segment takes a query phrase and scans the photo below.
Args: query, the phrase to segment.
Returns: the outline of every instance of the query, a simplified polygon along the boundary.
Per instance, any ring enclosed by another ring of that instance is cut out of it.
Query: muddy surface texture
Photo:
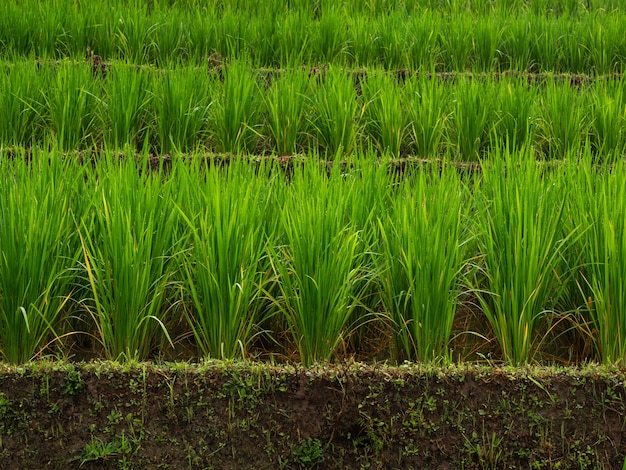
[[[150,363],[125,366],[108,363],[36,363],[20,368],[0,368],[0,463],[1,469],[48,468],[172,468],[267,469],[280,468],[401,468],[405,469],[512,468],[622,468],[626,452],[626,372],[592,366],[585,369],[506,369],[470,366],[431,368],[409,365],[396,368],[357,364],[310,369],[253,363],[208,362],[199,366],[182,363],[159,366]]]

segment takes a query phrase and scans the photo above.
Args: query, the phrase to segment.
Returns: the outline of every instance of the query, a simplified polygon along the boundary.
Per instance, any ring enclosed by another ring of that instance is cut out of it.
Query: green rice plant
[[[466,205],[464,201],[465,189],[455,170],[445,167],[439,175],[439,167],[408,174],[399,192],[394,198],[391,209],[379,219],[381,237],[383,245],[380,270],[381,294],[385,308],[393,323],[393,356],[398,362],[403,359],[429,361],[448,357],[448,344],[461,288],[460,275],[466,263],[466,250],[468,235],[463,229]]]
[[[557,67],[561,60],[562,52],[559,47],[559,38],[562,31],[558,31],[553,25],[555,20],[540,16],[532,16],[533,21],[530,25],[529,32],[530,42],[529,63],[535,65],[533,71],[540,72],[545,72],[558,70]]]
[[[73,65],[65,62],[58,69],[55,80],[48,89],[43,91],[43,97],[48,109],[47,117],[53,138],[60,150],[73,150],[101,139],[101,131],[97,125],[99,115],[102,102],[101,97],[102,81],[93,79],[89,65]]]
[[[350,18],[348,30],[348,49],[347,53],[352,59],[351,63],[357,68],[361,67],[364,68],[375,62],[374,43],[377,39],[372,32],[372,23],[367,17],[355,16]]]
[[[142,137],[146,130],[147,123],[146,115],[152,96],[149,90],[153,85],[154,81],[146,70],[128,65],[117,65],[105,84],[104,94],[106,98],[105,111],[105,141],[115,148],[122,148],[127,145],[131,145],[138,149],[142,147]]]
[[[538,146],[545,156],[551,158],[563,158],[571,151],[578,151],[587,138],[589,123],[589,107],[582,96],[568,84],[559,84],[549,81],[540,95],[539,103],[541,108],[538,126]]]
[[[563,70],[574,73],[584,73],[591,69],[590,60],[591,58],[587,50],[584,46],[584,42],[586,35],[580,25],[580,21],[567,21],[563,26],[563,32],[559,35],[557,47],[560,52],[559,62],[556,69]]]
[[[122,14],[118,14],[114,29],[113,41],[116,46],[115,56],[120,59],[135,63],[149,63],[154,57],[153,53],[156,48],[155,36],[160,24],[154,20],[148,13],[148,8],[147,4],[140,2],[136,2],[129,8],[125,8]]]
[[[378,25],[373,43],[375,50],[376,62],[387,69],[402,68],[406,63],[406,55],[407,51],[406,44],[406,16],[401,14],[394,13],[382,16]]]
[[[254,150],[257,133],[258,117],[258,104],[260,100],[255,76],[249,67],[242,62],[229,63],[226,69],[223,83],[215,83],[214,97],[210,122],[217,151],[236,154],[246,151],[250,152]]]
[[[152,44],[152,48],[154,52],[154,62],[161,67],[167,67],[170,62],[187,63],[193,58],[193,51],[194,45],[190,36],[191,22],[187,13],[178,9],[170,9],[167,22],[160,23],[155,32]]]
[[[442,67],[444,71],[460,71],[465,70],[470,66],[473,46],[472,42],[474,23],[474,18],[467,15],[463,15],[458,17],[453,21],[438,24],[439,29],[438,42],[441,52]]]
[[[593,148],[601,158],[615,152],[621,152],[626,145],[626,102],[624,99],[624,84],[621,79],[617,84],[603,84],[598,86],[594,92],[590,93],[592,110],[590,113],[591,117],[591,133],[590,138]]]
[[[326,156],[334,157],[341,154],[350,155],[354,149],[358,127],[359,109],[356,92],[350,78],[340,69],[332,68],[326,72],[324,78],[313,87],[312,98],[313,115],[309,118],[321,153]]]
[[[574,196],[573,218],[585,228],[578,243],[582,254],[581,267],[582,274],[579,287],[586,301],[583,310],[583,317],[588,323],[586,330],[593,332],[593,339],[602,362],[624,365],[626,361],[626,295],[623,288],[625,280],[624,266],[626,262],[626,182],[624,178],[624,166],[622,160],[618,160],[611,169],[607,164],[601,169],[595,172],[588,158],[584,165],[579,165],[578,170],[572,177],[577,190]]]
[[[619,65],[622,60],[619,56],[621,51],[623,51],[624,43],[621,18],[617,15],[602,15],[602,21],[596,22],[596,27],[582,29],[582,34],[586,34],[586,39],[582,40],[585,46],[585,52],[589,59],[589,67],[596,75],[607,74],[620,69]]]
[[[475,161],[484,155],[490,146],[490,139],[495,121],[496,97],[494,84],[489,81],[485,83],[470,81],[466,78],[462,78],[454,89],[453,111],[448,138],[452,147],[463,161]]]
[[[326,11],[318,21],[314,23],[314,30],[311,44],[314,52],[313,59],[320,63],[337,63],[341,64],[346,51],[347,51],[346,16],[332,7]]]
[[[265,220],[272,187],[262,170],[257,175],[255,167],[244,162],[233,162],[224,170],[213,166],[203,171],[196,163],[190,169],[185,165],[183,178],[177,177],[176,181],[194,188],[182,202],[180,210],[190,233],[190,249],[184,254],[182,263],[184,274],[183,288],[193,307],[187,314],[188,322],[193,332],[196,344],[202,356],[222,359],[240,357],[245,354],[262,321],[259,317],[262,304],[262,294],[268,281],[269,261],[266,255],[266,243],[273,235],[265,233]]]
[[[410,122],[410,133],[416,153],[423,158],[437,157],[442,149],[442,142],[451,114],[450,106],[449,89],[436,78],[413,77],[406,82],[404,99],[407,103]]]
[[[506,27],[503,32],[499,49],[503,63],[503,68],[521,71],[535,71],[537,68],[537,64],[533,62],[531,41],[532,43],[533,37],[531,31],[531,22],[528,14],[521,14],[520,17],[509,20]]]
[[[137,171],[134,161],[126,159],[118,163],[112,155],[105,155],[96,168],[97,176],[92,188],[93,198],[89,217],[81,221],[79,227],[83,250],[84,276],[90,287],[90,297],[82,301],[95,326],[94,336],[101,344],[106,359],[142,360],[148,357],[160,331],[170,341],[166,327],[167,295],[176,268],[172,261],[175,257],[176,243],[174,237],[179,216],[174,206],[178,191],[171,179],[163,182],[158,172]]]
[[[501,350],[503,359],[514,365],[527,363],[533,359],[537,338],[537,324],[554,310],[566,289],[572,271],[563,265],[564,255],[576,235],[575,231],[563,234],[564,212],[570,184],[557,174],[542,175],[543,169],[531,158],[515,159],[509,154],[496,151],[493,160],[483,166],[483,178],[476,189],[479,250],[483,255],[479,265],[482,274],[479,281],[474,281],[474,291]]]
[[[1,155],[0,190],[3,196],[0,200],[0,354],[2,360],[15,364],[25,363],[41,352],[53,342],[61,340],[63,326],[74,279],[74,268],[80,254],[80,244],[74,229],[71,211],[76,184],[80,179],[81,172],[72,161],[63,162],[56,156],[36,151],[28,164],[24,153],[11,160],[6,160],[6,156]]]
[[[39,89],[48,86],[51,74],[51,68],[39,69],[35,63],[26,61],[19,61],[11,64],[7,63],[3,64],[0,80],[0,112],[3,118],[0,122],[0,145],[11,145],[16,146],[32,144],[41,139],[44,126],[43,118],[45,111],[42,103]]]
[[[357,188],[353,180],[343,182],[338,165],[334,166],[329,181],[321,174],[314,164],[307,164],[303,170],[296,166],[288,191],[283,192],[284,198],[277,202],[281,206],[280,220],[284,243],[269,248],[271,263],[278,282],[277,293],[268,292],[275,312],[283,318],[304,366],[323,361],[328,361],[339,348],[345,346],[351,325],[352,314],[361,301],[371,275],[364,263],[364,255],[368,250],[360,233],[347,218],[349,206],[343,201],[357,199],[349,197],[349,193]],[[280,237],[275,243],[281,243]]]
[[[498,106],[495,130],[497,137],[512,150],[517,150],[530,145],[534,140],[537,122],[537,93],[535,88],[528,88],[522,80],[510,81],[502,81],[498,89],[498,94],[496,100]]]
[[[313,52],[310,46],[311,37],[302,30],[302,25],[310,21],[307,11],[291,10],[287,12],[277,16],[275,20],[277,24],[275,32],[277,47],[273,52],[276,56],[274,62],[283,65],[291,65],[307,63],[311,63]]]
[[[438,25],[439,17],[437,13],[426,9],[422,14],[407,18],[406,34],[407,60],[406,67],[410,70],[435,70],[443,61],[441,44],[438,38],[439,24]]]
[[[156,110],[155,122],[160,152],[165,153],[176,151],[186,152],[206,140],[204,136],[209,114],[210,102],[206,77],[191,68],[177,69],[171,68],[162,76],[155,95],[153,99]],[[229,105],[233,105],[232,100]]]
[[[495,18],[491,16],[479,17],[475,23],[473,28],[472,41],[472,50],[474,70],[492,71],[499,69],[500,55],[498,48],[502,43],[502,37],[505,29],[500,18]]]
[[[389,174],[390,165],[394,164],[388,160],[389,155],[380,155],[374,148],[367,151],[356,151],[350,167],[341,172],[345,181],[355,185],[355,189],[343,196],[344,203],[348,207],[347,216],[355,231],[358,231],[362,245],[367,248],[361,260],[364,274],[370,279],[359,293],[360,299],[348,322],[352,327],[346,341],[348,354],[370,351],[373,337],[378,337],[387,334],[388,317],[381,307],[380,290],[376,280],[379,276],[379,260],[382,255],[381,238],[378,221],[392,205],[395,193],[394,177]]]
[[[366,104],[363,117],[365,122],[364,127],[369,138],[381,153],[386,153],[399,158],[409,126],[406,112],[402,100],[401,89],[396,80],[388,74],[369,73],[363,87],[363,98]]]
[[[288,155],[296,153],[304,130],[304,125],[306,97],[309,86],[309,81],[304,70],[293,70],[282,74],[274,81],[268,91],[264,94],[265,114],[265,120],[267,127],[267,132],[272,142],[273,150],[279,155]]]

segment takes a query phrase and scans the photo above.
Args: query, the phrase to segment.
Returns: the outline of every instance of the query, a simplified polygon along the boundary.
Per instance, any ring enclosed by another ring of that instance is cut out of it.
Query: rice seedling
[[[188,321],[194,336],[196,344],[202,356],[222,359],[240,357],[245,354],[262,321],[259,317],[263,291],[268,281],[269,261],[266,255],[266,243],[273,235],[265,233],[265,220],[272,186],[263,173],[255,175],[255,167],[234,161],[224,170],[212,166],[204,172],[196,163],[189,169],[179,163],[175,175],[184,174],[183,178],[175,178],[179,182],[183,182],[195,187],[182,202],[180,210],[190,232],[190,249],[184,254],[182,260],[184,275],[183,288],[193,307],[187,313]]]
[[[154,50],[156,42],[155,37],[159,23],[154,21],[147,12],[147,4],[138,2],[132,8],[124,9],[124,12],[118,16],[114,31],[114,53],[116,57],[134,63],[149,63],[150,59],[154,57],[151,53],[151,49]]]
[[[538,70],[538,65],[533,61],[531,45],[533,34],[531,31],[531,23],[527,15],[521,15],[521,18],[528,21],[508,21],[507,26],[503,32],[501,40],[498,49],[502,57],[503,65],[502,69],[508,69],[530,71]]]
[[[559,43],[559,32],[555,27],[550,27],[554,21],[544,17],[532,17],[536,20],[531,28],[531,35],[529,58],[530,63],[534,65],[533,71],[543,71],[558,70],[557,65],[561,59],[561,52],[558,47]],[[550,62],[546,63],[545,57],[550,57]]]
[[[156,110],[155,123],[160,153],[167,153],[174,151],[186,152],[206,141],[206,125],[209,117],[210,101],[207,88],[207,79],[192,69],[187,68],[183,69],[167,71],[161,78],[156,94],[153,99]],[[230,105],[234,104],[231,100]]]
[[[32,144],[40,140],[44,131],[44,107],[42,103],[39,89],[50,80],[50,68],[39,70],[35,63],[24,61],[20,61],[13,64],[3,64],[3,72],[0,78],[0,112],[3,118],[0,122],[0,145],[11,145],[16,146]]]
[[[592,167],[588,158],[586,164],[573,177],[578,190],[574,196],[574,219],[585,228],[578,244],[582,255],[579,288],[586,302],[582,310],[583,316],[588,323],[587,330],[591,332],[600,358],[603,362],[623,365],[626,361],[626,296],[622,287],[625,281],[624,268],[626,261],[626,185],[624,178],[624,166],[621,160],[616,161],[613,168],[605,166],[597,172]]]
[[[456,21],[445,24],[440,24],[438,39],[441,52],[441,57],[443,70],[448,71],[466,70],[469,66],[470,68],[473,43],[467,39],[472,37],[474,19],[464,15],[457,18]]]
[[[368,251],[363,254],[363,271],[370,280],[360,293],[360,301],[348,321],[350,325],[354,325],[348,338],[350,350],[357,353],[375,344],[374,337],[386,334],[387,314],[382,310],[378,281],[380,260],[383,250],[378,221],[392,205],[394,195],[394,178],[389,176],[384,154],[382,159],[383,163],[378,162],[379,155],[372,150],[368,152],[357,152],[355,156],[353,166],[341,175],[355,185],[355,189],[347,194],[345,203],[349,209],[347,218],[359,234],[363,247],[368,247]]]
[[[450,134],[448,138],[459,158],[465,161],[475,161],[485,154],[490,145],[490,138],[495,120],[495,93],[493,83],[485,83],[471,82],[464,78],[455,86],[452,121],[452,125],[449,129]]]
[[[80,245],[73,227],[71,210],[73,193],[80,176],[80,169],[70,162],[62,163],[58,157],[49,159],[47,154],[37,152],[28,164],[23,153],[11,161],[2,156],[2,171],[0,175],[0,190],[3,196],[0,200],[0,354],[2,360],[15,364],[26,363],[54,342],[61,340],[67,304],[71,294],[74,277],[73,269],[80,253]]]
[[[604,84],[598,87],[594,92],[590,94],[592,109],[590,113],[591,119],[591,133],[590,137],[591,143],[598,156],[602,158],[613,153],[622,151],[626,145],[626,102],[624,101],[623,82],[621,79],[617,84]]]
[[[501,20],[492,16],[480,17],[473,26],[474,31],[472,37],[474,69],[481,70],[491,71],[499,69],[500,55],[498,48],[502,43],[502,38],[504,31]]]
[[[248,66],[240,62],[228,64],[225,74],[223,83],[216,83],[214,98],[210,122],[217,151],[236,154],[243,152],[253,152],[255,145],[255,139],[257,135],[259,94],[257,82],[253,73]]]
[[[393,201],[393,207],[379,219],[379,223],[383,249],[380,272],[381,294],[385,308],[393,323],[393,356],[398,362],[403,359],[427,361],[448,357],[448,345],[460,290],[460,274],[466,262],[465,252],[467,236],[463,229],[466,206],[464,202],[464,187],[455,171],[445,167],[440,175],[437,169],[416,172],[408,177]]]
[[[311,21],[307,11],[288,11],[276,17],[277,26],[275,32],[277,47],[272,51],[268,51],[267,56],[272,58],[270,63],[274,63],[282,65],[295,65],[307,63],[312,63],[313,52],[310,46],[311,38],[307,35],[302,33],[302,25]]]
[[[442,50],[438,36],[438,16],[436,13],[426,10],[422,14],[407,18],[406,34],[407,62],[406,67],[412,70],[434,70],[438,69],[443,61]]]
[[[583,97],[567,84],[556,84],[549,81],[540,96],[540,103],[541,111],[538,126],[538,142],[540,150],[549,158],[563,158],[571,151],[577,151],[587,139],[589,124],[588,119],[589,113],[588,106]]]
[[[93,80],[89,65],[73,66],[67,63],[60,66],[56,74],[53,85],[46,90],[43,98],[48,109],[46,117],[49,121],[50,130],[53,139],[61,150],[71,150],[78,149],[83,145],[101,140],[100,131],[97,126],[97,116],[101,114],[101,94],[102,84],[101,80]]]
[[[358,129],[359,107],[355,90],[351,81],[342,70],[332,68],[325,73],[324,80],[317,83],[313,88],[312,106],[314,114],[310,118],[312,127],[321,153],[329,157],[334,157],[340,154],[351,154],[354,149]]]
[[[537,123],[537,115],[536,105],[538,100],[535,88],[528,89],[524,82],[519,81],[505,81],[500,84],[495,102],[498,104],[497,119],[495,126],[495,133],[499,139],[514,151],[530,145],[534,140]]]
[[[399,157],[403,146],[409,125],[406,112],[402,102],[401,89],[394,78],[387,74],[378,74],[370,73],[363,86],[363,98],[365,102],[365,108],[363,117],[365,122],[364,127],[369,138],[374,144],[381,154],[388,153],[393,156]]]
[[[89,282],[90,297],[81,302],[95,325],[94,335],[101,344],[104,357],[113,360],[139,360],[148,358],[159,332],[170,341],[168,332],[165,327],[168,289],[176,268],[173,263],[177,243],[173,238],[178,221],[178,212],[174,207],[177,191],[170,181],[162,182],[158,174],[143,171],[140,176],[133,161],[127,160],[118,163],[110,154],[97,166],[98,178],[94,183],[91,216],[83,220],[79,227],[82,242],[85,277]]]
[[[139,148],[143,146],[142,137],[144,137],[147,130],[147,110],[153,96],[150,92],[153,82],[152,77],[143,69],[138,69],[134,67],[119,65],[110,76],[105,85],[105,94],[106,128],[105,141],[116,149],[129,145]]]
[[[305,121],[306,100],[309,84],[305,70],[294,70],[280,75],[271,85],[268,91],[264,94],[265,112],[265,120],[268,134],[272,142],[273,150],[279,155],[290,155],[296,153],[298,148],[301,144]]]
[[[406,55],[407,51],[405,37],[406,39],[405,15],[393,14],[382,16],[373,40],[372,45],[375,49],[376,64],[377,63],[388,69],[401,68],[406,65]]]
[[[405,94],[404,98],[407,103],[410,123],[410,133],[413,145],[417,154],[425,158],[435,157],[440,153],[445,130],[451,115],[448,90],[435,78],[413,77],[405,84]]]
[[[314,53],[313,60],[320,63],[342,63],[344,59],[344,55],[347,49],[347,43],[345,22],[346,20],[345,16],[333,8],[326,10],[324,14],[315,24],[315,31],[313,32],[312,45]]]
[[[268,291],[275,310],[285,321],[303,365],[308,366],[317,362],[330,360],[335,352],[344,345],[350,329],[355,326],[349,324],[353,312],[361,301],[368,277],[364,264],[364,254],[369,250],[359,232],[346,218],[348,207],[345,202],[349,193],[356,190],[354,182],[344,182],[341,178],[338,165],[334,166],[329,181],[312,165],[306,165],[304,169],[296,168],[288,191],[284,191],[285,199],[280,201],[281,210],[280,218],[284,244],[269,248],[271,263],[278,282],[278,291],[275,295]]]
[[[563,233],[564,212],[568,191],[567,183],[556,174],[543,177],[541,168],[529,157],[515,162],[511,155],[497,151],[494,160],[483,166],[483,177],[477,189],[477,204],[482,208],[478,215],[478,243],[481,255],[480,266],[482,279],[474,282],[474,290],[484,314],[492,329],[504,359],[514,365],[527,363],[533,359],[534,352],[533,348],[537,341],[537,325],[541,318],[553,312],[565,291],[571,271],[565,270],[562,262],[564,254],[571,244],[577,232]]]

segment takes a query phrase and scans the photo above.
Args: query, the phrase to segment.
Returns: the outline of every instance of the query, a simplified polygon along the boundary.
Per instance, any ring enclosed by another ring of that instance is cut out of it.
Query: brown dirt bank
[[[299,367],[213,361],[194,366],[186,363],[120,365],[109,363],[34,363],[19,368],[0,365],[0,467],[4,469],[23,468],[221,468],[451,468],[621,468],[626,454],[626,371],[607,367],[510,369],[469,366],[431,367],[415,365],[396,367],[356,364],[305,369]]]

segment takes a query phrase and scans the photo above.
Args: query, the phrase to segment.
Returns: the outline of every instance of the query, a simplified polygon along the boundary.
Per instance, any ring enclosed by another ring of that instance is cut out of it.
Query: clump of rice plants
[[[47,117],[52,137],[58,147],[63,150],[72,150],[101,140],[100,130],[97,125],[102,103],[101,97],[102,81],[93,79],[91,68],[86,64],[75,66],[68,63],[61,65],[56,74],[54,84],[47,89],[47,93],[42,97],[47,107],[46,119]]]
[[[267,292],[271,297],[274,311],[283,318],[303,365],[309,366],[317,362],[329,361],[344,344],[350,331],[356,325],[351,325],[352,314],[361,302],[370,276],[365,265],[365,254],[368,250],[361,235],[348,218],[350,208],[345,201],[357,199],[349,197],[349,193],[358,189],[353,181],[342,181],[338,165],[334,166],[329,181],[312,165],[306,165],[304,169],[296,169],[288,189],[283,192],[280,201],[280,226],[275,246],[270,248],[271,263],[278,282],[277,290]]]
[[[573,219],[584,228],[577,244],[581,252],[579,288],[585,302],[581,307],[582,316],[586,323],[579,327],[590,333],[599,357],[603,362],[624,365],[626,361],[626,295],[624,290],[626,257],[626,183],[624,179],[624,166],[622,161],[617,161],[612,169],[606,166],[596,172],[591,167],[589,158],[585,167],[570,176],[578,190],[573,197]]]
[[[409,125],[406,111],[402,101],[401,89],[396,80],[388,74],[370,73],[363,86],[363,99],[365,100],[364,125],[365,131],[380,153],[399,157],[406,140],[405,139]]]
[[[466,262],[468,233],[464,230],[467,206],[464,202],[465,189],[455,171],[445,167],[440,176],[437,169],[416,172],[406,176],[406,180],[393,200],[393,207],[379,219],[383,250],[379,277],[383,302],[393,324],[394,357],[398,360],[405,359],[427,361],[448,357],[447,347],[457,306],[457,299],[460,292],[460,274]]]
[[[598,87],[591,95],[591,131],[590,140],[594,150],[600,158],[605,158],[610,155],[616,153],[621,154],[626,146],[626,103],[624,99],[624,82],[621,78],[617,83],[611,84],[604,84]]]
[[[158,173],[138,172],[132,160],[116,161],[112,155],[107,155],[105,163],[100,163],[91,184],[92,198],[89,216],[84,218],[79,227],[83,248],[84,274],[90,289],[89,296],[81,303],[95,326],[94,335],[100,343],[105,357],[111,359],[140,360],[148,357],[160,332],[169,340],[169,335],[165,327],[168,302],[167,297],[175,267],[173,263],[178,245],[175,235],[178,222],[178,212],[173,206],[178,191],[172,187],[173,182],[162,182]]]
[[[572,242],[575,232],[564,233],[563,224],[568,188],[564,179],[556,176],[542,179],[542,170],[532,159],[516,160],[509,155],[497,152],[494,160],[483,166],[483,176],[477,189],[477,203],[480,210],[476,213],[478,245],[481,254],[479,282],[473,285],[482,310],[491,327],[504,359],[514,365],[527,363],[533,359],[537,342],[537,325],[541,318],[554,311],[565,291],[571,271],[563,264],[564,254]]]
[[[246,63],[242,62],[229,63],[224,73],[223,83],[216,83],[216,85],[210,122],[212,127],[212,137],[217,151],[226,153],[239,154],[243,152],[253,152],[256,144],[260,100],[258,86],[255,75]]]
[[[65,318],[75,276],[75,268],[80,252],[80,243],[75,231],[71,209],[78,210],[78,205],[74,199],[81,171],[73,161],[62,163],[56,154],[48,161],[48,155],[43,152],[37,152],[30,163],[26,162],[23,153],[10,162],[3,155],[0,176],[0,192],[4,195],[0,199],[0,357],[9,363],[20,364],[29,361],[53,342],[59,340],[63,333]]]
[[[272,241],[272,235],[265,232],[272,224],[265,224],[272,186],[265,178],[265,174],[255,175],[255,169],[244,163],[232,162],[225,170],[214,166],[204,170],[195,163],[189,168],[181,164],[176,166],[176,181],[193,188],[182,199],[179,209],[186,223],[190,239],[190,248],[181,254],[183,277],[182,288],[190,306],[186,309],[188,321],[201,356],[225,359],[239,357],[245,354],[262,321],[259,317],[262,304],[262,295],[269,278],[269,261],[266,255],[268,239]]]
[[[302,139],[305,129],[305,115],[307,100],[307,95],[310,85],[308,78],[304,70],[293,70],[282,74],[274,81],[264,95],[265,111],[265,119],[268,135],[272,143],[272,149],[279,155],[288,155],[295,154],[302,143]]]
[[[413,77],[406,82],[404,89],[404,98],[407,102],[410,125],[410,135],[414,151],[421,157],[426,158],[437,156],[441,153],[444,133],[451,115],[449,93],[448,89],[437,78]]]
[[[152,76],[144,68],[138,68],[128,65],[119,65],[109,77],[104,86],[105,102],[104,124],[105,132],[104,139],[111,148],[122,148],[128,145],[140,149],[143,145],[143,141],[148,131],[148,121],[147,110],[153,98],[151,90],[154,81]]]
[[[449,130],[450,134],[448,138],[452,148],[463,161],[475,161],[484,155],[490,146],[490,140],[495,120],[495,89],[492,83],[471,82],[463,77],[455,87],[453,113]]]
[[[341,155],[350,155],[354,149],[359,126],[359,105],[353,83],[342,69],[332,68],[324,73],[323,79],[314,86],[312,92],[312,98],[313,114],[310,118],[314,136],[321,154],[331,158]]]
[[[165,72],[161,78],[153,99],[153,104],[155,108],[155,130],[158,137],[158,147],[161,153],[168,153],[174,150],[181,152],[188,152],[196,146],[205,143],[207,139],[206,126],[209,118],[210,98],[206,80],[193,69],[186,68],[181,70],[172,69]],[[237,105],[236,100],[231,100],[229,106]]]
[[[494,128],[497,139],[506,144],[511,151],[521,150],[525,146],[531,145],[534,140],[536,128],[537,114],[536,106],[537,96],[535,89],[529,89],[520,81],[503,81],[498,88],[498,92],[495,102],[497,106],[497,119]]]
[[[563,159],[569,152],[579,150],[588,137],[589,115],[589,107],[584,96],[573,89],[567,84],[556,84],[550,80],[540,96],[541,113],[539,118],[538,143],[540,149],[547,158]]]
[[[41,140],[45,132],[45,107],[39,90],[47,85],[51,79],[51,68],[39,69],[36,64],[31,61],[19,61],[10,64],[6,63],[2,64],[2,73],[0,77],[0,112],[3,116],[0,126],[0,144],[16,146],[30,145]]]

